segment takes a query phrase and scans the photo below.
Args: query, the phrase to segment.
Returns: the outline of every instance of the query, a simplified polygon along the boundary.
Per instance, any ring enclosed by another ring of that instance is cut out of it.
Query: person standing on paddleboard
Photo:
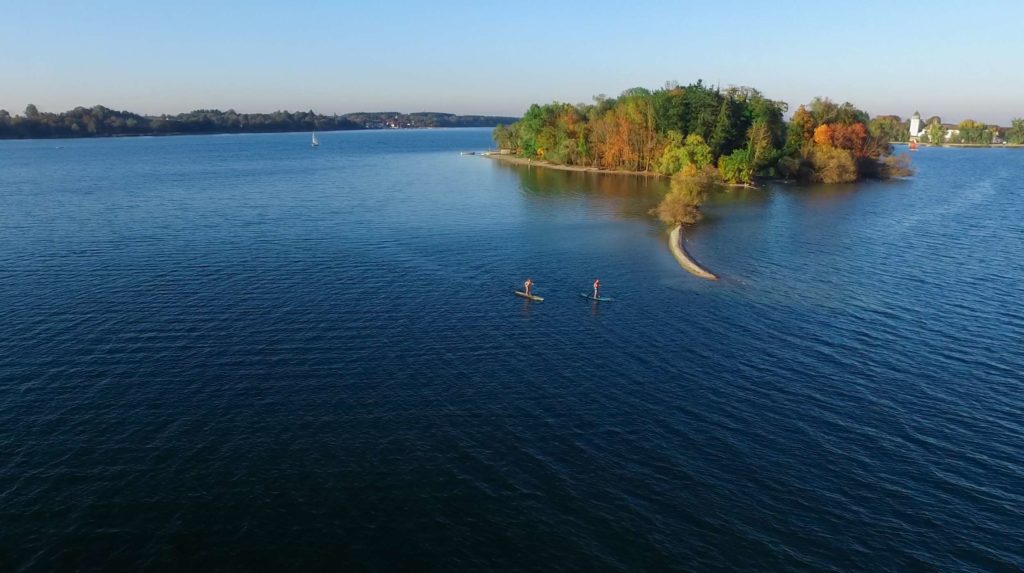
[[[532,287],[534,283],[533,282],[531,278],[527,278],[524,284],[524,291],[527,296],[532,296]]]
[[[599,279],[595,279],[594,283],[593,284],[593,298],[598,300],[599,296],[600,283]]]

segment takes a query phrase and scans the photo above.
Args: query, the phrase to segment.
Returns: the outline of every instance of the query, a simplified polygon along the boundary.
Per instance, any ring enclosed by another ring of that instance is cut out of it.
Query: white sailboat
[[[311,147],[317,147],[319,146],[318,139],[317,141],[315,130],[312,134],[312,138]]]

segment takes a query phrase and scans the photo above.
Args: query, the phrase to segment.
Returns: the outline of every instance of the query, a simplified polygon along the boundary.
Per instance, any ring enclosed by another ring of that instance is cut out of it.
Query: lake
[[[647,214],[667,187],[662,180],[513,166],[459,152],[490,147],[489,129],[322,133],[316,150],[306,134],[284,134],[0,142],[0,570],[493,570],[1011,571],[1024,565],[1024,150],[924,148],[913,155],[917,175],[909,180],[823,187],[774,184],[761,191],[732,191],[712,198],[705,220],[687,233],[689,252],[723,280],[705,281],[683,272],[666,246],[666,230]],[[545,302],[532,304],[510,294],[529,276]],[[596,304],[579,297],[597,277],[614,303]]]

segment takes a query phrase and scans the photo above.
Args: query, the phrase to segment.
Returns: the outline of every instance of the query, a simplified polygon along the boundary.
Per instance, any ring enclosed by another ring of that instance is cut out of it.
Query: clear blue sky
[[[177,112],[200,108],[232,108],[246,112],[311,109],[324,113],[387,110],[519,115],[531,102],[588,101],[597,93],[615,95],[632,86],[659,87],[671,79],[683,84],[701,78],[712,84],[752,86],[795,107],[817,95],[850,101],[872,113],[941,115],[946,122],[967,118],[1003,124],[1024,113],[1024,3],[1017,0],[934,1],[776,2],[726,0],[714,2],[594,1],[589,2],[491,1],[426,2],[230,1],[0,1],[0,108],[20,113],[29,102],[48,112],[98,104],[145,113]]]

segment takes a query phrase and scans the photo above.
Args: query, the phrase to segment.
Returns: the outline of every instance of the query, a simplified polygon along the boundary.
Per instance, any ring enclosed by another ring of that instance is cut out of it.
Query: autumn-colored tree
[[[882,158],[891,155],[892,151],[892,146],[886,138],[869,135],[864,140],[860,153],[857,159],[860,161],[877,161]]]
[[[631,91],[617,102],[611,109],[591,122],[588,143],[598,166],[607,169],[646,171],[652,170],[659,151],[659,140],[655,127],[655,115],[650,96]]]
[[[614,169],[628,161],[628,147],[627,134],[623,127],[616,109],[613,108],[592,122],[591,139],[591,145],[595,155],[595,162],[599,167],[607,169]]]
[[[571,165],[580,165],[586,163],[586,156],[585,133],[586,127],[581,112],[575,106],[568,104],[561,104],[556,112],[554,130],[554,140],[550,146],[550,150],[545,157],[560,163]]]
[[[888,179],[907,177],[914,174],[914,170],[910,165],[910,159],[909,154],[904,153],[899,155],[885,157],[881,164],[881,171],[879,175],[883,178]]]
[[[799,106],[793,115],[786,130],[785,155],[793,155],[802,153],[804,149],[810,146],[813,142],[814,122],[810,114],[804,106]]]
[[[824,183],[844,183],[856,181],[858,177],[858,172],[853,155],[850,151],[830,146],[815,146],[811,153],[810,158],[813,167],[812,180]]]
[[[832,130],[832,143],[835,147],[848,150],[853,153],[854,157],[859,159],[865,157],[865,145],[868,135],[863,123],[856,123],[852,124],[832,124],[829,126]]]
[[[693,224],[701,219],[700,207],[719,183],[717,171],[709,166],[691,175],[678,174],[672,178],[670,191],[656,208],[651,213],[656,215],[665,223],[670,225]]]
[[[629,97],[624,97],[621,104],[624,110],[624,117],[628,118],[629,124],[628,140],[635,163],[627,168],[639,171],[650,171],[653,167],[658,140],[655,128],[655,113],[649,92],[636,92]]]
[[[815,128],[813,134],[813,141],[816,146],[833,146],[833,131],[829,124],[822,124]]]

